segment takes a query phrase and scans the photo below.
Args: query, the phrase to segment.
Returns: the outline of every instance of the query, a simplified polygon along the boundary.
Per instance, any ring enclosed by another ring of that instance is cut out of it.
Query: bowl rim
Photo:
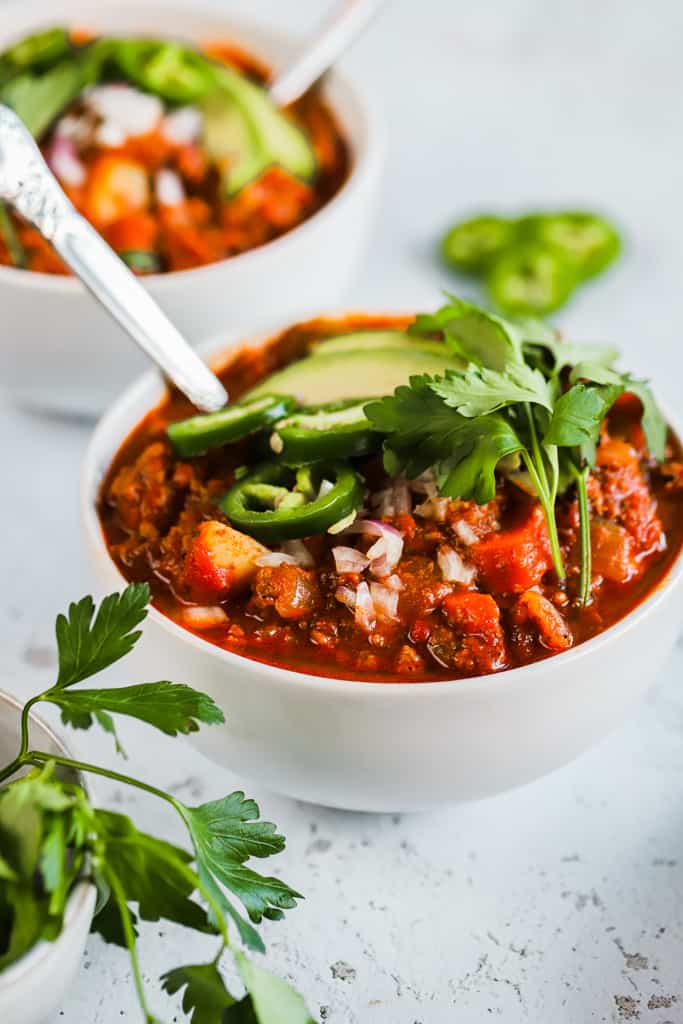
[[[360,141],[351,147],[351,157],[348,175],[336,193],[314,214],[276,238],[238,254],[198,267],[146,275],[140,280],[156,295],[162,295],[177,282],[184,283],[226,272],[225,267],[248,267],[251,263],[269,256],[284,258],[281,251],[303,240],[336,213],[341,212],[365,181],[373,175],[380,165],[385,144],[383,127],[377,104],[368,90],[358,83],[355,77],[335,67],[328,72],[324,89],[326,102],[337,116],[336,103],[329,98],[328,82],[348,95],[357,109],[361,135]],[[0,265],[0,283],[26,289],[37,288],[60,294],[77,296],[86,294],[80,281],[75,276],[53,274]],[[301,36],[240,15],[223,15],[219,8],[208,6],[201,1],[194,4],[192,10],[208,17],[226,17],[226,33],[231,25],[237,37],[241,30],[270,36],[274,40],[297,46],[301,41]],[[181,16],[189,9],[177,0],[153,0],[152,15],[164,8]],[[138,5],[135,0],[104,1],[116,10]],[[7,10],[17,10],[27,5],[18,0],[4,0]],[[28,4],[28,10],[38,10],[46,5],[39,1]],[[95,13],[100,5],[90,1]]]
[[[0,973],[0,997],[13,986],[23,982],[27,973],[33,971],[41,961],[47,959],[54,950],[57,942],[70,930],[75,927],[83,914],[87,914],[94,905],[95,897],[95,886],[87,879],[82,879],[74,885],[67,900],[62,930],[53,942],[41,939],[16,961]],[[28,718],[42,730],[47,737],[67,756],[71,753],[63,741],[41,715],[31,710]],[[4,706],[9,706],[20,713],[24,705],[8,691],[0,689],[0,715]],[[90,793],[90,788],[83,779],[83,788]]]
[[[524,689],[547,674],[548,664],[562,657],[562,664],[579,663],[611,645],[616,645],[623,635],[646,620],[683,580],[683,546],[669,569],[651,592],[631,612],[599,634],[571,648],[530,664],[464,679],[438,680],[420,683],[349,679],[318,675],[260,661],[214,645],[179,625],[151,604],[148,615],[168,633],[202,653],[216,658],[228,667],[256,675],[266,675],[275,684],[305,686],[323,693],[352,695],[369,701],[393,698],[422,700],[448,693],[470,696],[503,688],[507,691]],[[82,465],[80,488],[81,523],[92,557],[98,559],[125,584],[129,583],[109,556],[94,499],[114,455],[137,424],[163,397],[165,386],[155,369],[151,368],[132,382],[100,419],[89,441]],[[286,328],[280,324],[247,337],[240,331],[215,336],[198,347],[200,353],[219,366],[226,355],[232,355],[240,349],[257,346]],[[665,404],[659,403],[668,424],[679,437],[683,436],[680,421]],[[145,412],[135,415],[132,425],[121,431],[119,420],[131,420],[131,412],[144,402]],[[307,319],[333,318],[351,311],[331,310]],[[382,310],[364,309],[367,316],[402,315],[400,309],[388,314]],[[99,453],[106,450],[106,459]]]

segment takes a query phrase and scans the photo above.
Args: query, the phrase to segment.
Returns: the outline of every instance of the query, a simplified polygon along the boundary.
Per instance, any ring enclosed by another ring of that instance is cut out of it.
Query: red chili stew
[[[683,457],[678,440],[670,433],[665,462],[656,465],[646,452],[637,399],[625,393],[617,402],[603,425],[596,466],[589,479],[593,565],[592,602],[578,606],[579,527],[578,502],[571,488],[558,504],[557,519],[568,581],[560,586],[553,571],[546,528],[539,502],[509,480],[500,478],[494,499],[485,504],[439,497],[430,479],[389,479],[377,454],[357,460],[373,516],[399,530],[403,543],[400,560],[382,587],[369,582],[374,606],[365,617],[348,595],[358,592],[372,539],[321,534],[294,543],[295,559],[272,565],[258,542],[233,530],[216,503],[234,482],[236,469],[253,458],[253,441],[241,441],[185,461],[175,456],[166,436],[167,425],[193,414],[187,401],[175,393],[147,415],[122,446],[102,486],[99,510],[109,553],[128,580],[149,581],[156,607],[184,627],[226,650],[297,671],[358,680],[417,682],[464,678],[532,663],[596,636],[637,607],[665,578],[683,545]],[[312,339],[363,329],[406,327],[406,320],[353,317],[340,321],[317,321],[295,327],[260,348],[239,351],[220,374],[234,400],[269,373],[305,354]],[[223,572],[226,544],[244,571]]]

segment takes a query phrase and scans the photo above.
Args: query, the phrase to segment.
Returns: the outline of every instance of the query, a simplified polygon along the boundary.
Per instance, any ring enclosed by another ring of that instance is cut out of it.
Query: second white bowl
[[[145,278],[145,285],[180,330],[194,343],[212,335],[225,324],[243,329],[276,317],[284,318],[335,303],[349,283],[366,243],[379,184],[382,162],[381,131],[365,97],[344,77],[335,72],[326,78],[325,93],[350,146],[352,165],[349,178],[338,193],[308,221],[266,245],[206,267]],[[0,352],[0,382],[14,399],[33,406],[77,414],[97,415],[146,364],[144,356],[75,279],[0,267],[0,307],[5,327]],[[296,47],[296,40],[222,15],[197,3],[181,6],[172,0],[159,0],[151,6],[130,0],[60,0],[56,14],[51,0],[3,3],[0,48],[41,26],[58,23],[80,25],[98,33],[173,35],[197,41],[229,39],[264,57],[274,68],[281,68]]]

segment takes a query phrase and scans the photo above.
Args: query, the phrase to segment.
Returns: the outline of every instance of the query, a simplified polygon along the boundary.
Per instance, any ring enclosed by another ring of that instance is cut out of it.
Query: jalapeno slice
[[[160,263],[156,254],[150,251],[142,250],[126,250],[119,253],[120,258],[133,270],[140,274],[147,273],[154,273],[160,271]]]
[[[485,272],[495,258],[517,239],[517,227],[514,221],[491,215],[483,215],[455,225],[444,235],[440,243],[440,254],[446,264],[466,273],[479,274]]]
[[[504,313],[524,315],[543,315],[555,310],[565,302],[577,282],[576,268],[557,247],[534,242],[527,242],[508,249],[495,261],[487,279],[488,290],[493,301]]]
[[[347,401],[306,408],[296,412],[276,424],[270,440],[270,446],[273,452],[282,456],[283,461],[299,465],[324,460],[361,456],[378,449],[381,445],[381,437],[373,429],[364,412],[364,407],[369,399],[358,401],[354,399]]]
[[[618,232],[607,220],[591,213],[576,211],[553,214],[537,214],[520,220],[520,230],[525,237],[555,246],[564,253],[569,261],[573,263],[579,276],[585,278],[599,273],[616,258],[620,250],[621,244]]]
[[[236,482],[218,504],[235,528],[265,543],[271,543],[321,534],[359,509],[363,500],[363,487],[360,477],[352,468],[343,462],[323,463],[315,465],[304,481],[296,470],[278,462],[269,462],[256,467],[252,473]]]
[[[280,420],[296,407],[295,399],[285,396],[266,395],[243,403],[235,403],[218,412],[195,416],[172,424],[167,429],[167,435],[175,451],[182,457],[189,457],[203,454],[209,450],[240,439]]]
[[[176,43],[134,39],[130,40],[117,40],[111,55],[129,80],[151,93],[174,103],[192,103],[204,97],[214,85],[214,73],[211,63],[199,53]]]

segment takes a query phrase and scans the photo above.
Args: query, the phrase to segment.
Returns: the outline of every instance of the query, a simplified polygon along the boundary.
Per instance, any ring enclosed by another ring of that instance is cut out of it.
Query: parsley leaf
[[[283,850],[284,840],[271,823],[258,820],[259,811],[255,801],[245,799],[243,793],[237,792],[224,798],[191,808],[180,804],[181,812],[193,839],[197,863],[203,881],[208,875],[215,883],[219,882],[240,899],[252,921],[258,923],[264,916],[271,919],[281,919],[283,910],[293,908],[301,895],[277,878],[262,876],[244,865],[249,857],[266,857]]]
[[[507,406],[523,402],[538,404],[550,411],[552,407],[547,382],[541,373],[523,363],[517,364],[513,363],[503,372],[480,366],[470,365],[465,371],[447,370],[443,378],[436,378],[428,385],[447,405],[466,417],[485,416]]]
[[[43,699],[62,708],[62,722],[78,729],[88,729],[93,723],[93,714],[104,729],[115,734],[114,726],[109,713],[123,714],[135,718],[153,726],[168,735],[188,734],[197,731],[200,723],[212,724],[224,722],[223,713],[210,697],[183,684],[161,681],[153,683],[140,684],[117,688],[74,690],[55,689],[47,692]]]
[[[565,341],[552,332],[541,339],[534,336],[533,329],[529,329],[532,337],[524,339],[524,352],[532,356],[541,350],[549,355],[552,363],[552,374],[556,376],[565,368],[575,366],[582,362],[589,362],[606,367],[611,367],[620,354],[616,348],[598,344],[582,344]]]
[[[421,335],[442,331],[447,346],[453,355],[462,357],[466,362],[470,362],[502,372],[510,363],[523,363],[521,333],[515,324],[495,314],[484,310],[454,296],[448,295],[449,303],[433,314],[419,314],[410,328],[410,333]]]
[[[228,991],[216,963],[183,966],[169,971],[162,976],[162,987],[170,996],[185,988],[182,1003],[182,1010],[189,1015],[190,1024],[216,1024],[223,1019],[222,1013],[237,1002]]]
[[[549,426],[543,438],[544,445],[551,445],[559,447],[580,447],[582,455],[590,465],[595,465],[595,450],[604,418],[615,401],[624,390],[621,384],[589,385],[580,382],[575,384],[557,399]]]
[[[571,383],[581,380],[587,380],[603,385],[619,386],[624,391],[636,395],[643,406],[642,425],[650,454],[660,462],[665,458],[667,429],[666,421],[658,407],[648,382],[634,377],[628,373],[623,374],[595,362],[581,362],[573,368],[570,378]]]
[[[86,597],[77,603],[71,604],[67,616],[59,615],[56,622],[56,632],[59,660],[59,673],[55,688],[66,688],[108,667],[130,652],[141,634],[132,630],[145,618],[150,595],[149,587],[146,583],[129,585],[121,594],[114,593],[105,598],[100,605],[96,615],[92,597]]]

